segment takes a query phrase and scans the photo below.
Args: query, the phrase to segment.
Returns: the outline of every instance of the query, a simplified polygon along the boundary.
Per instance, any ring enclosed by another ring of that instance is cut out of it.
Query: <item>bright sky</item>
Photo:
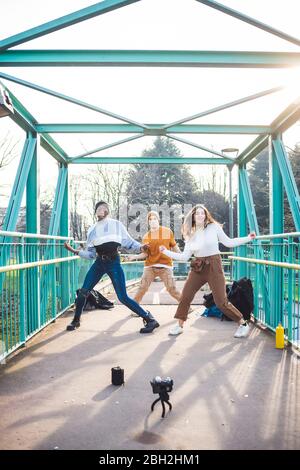
[[[299,71],[291,69],[268,69],[166,68],[123,68],[96,67],[88,68],[39,68],[34,67],[10,68],[4,67],[1,71],[96,105],[110,111],[144,123],[167,123],[275,86],[288,84],[300,77]],[[20,45],[16,49],[128,49],[299,51],[299,47],[206,6],[194,0],[143,0],[136,3]],[[96,3],[90,0],[53,0],[47,3],[36,0],[1,0],[1,39]],[[4,80],[3,81],[40,123],[101,123],[119,122],[113,119]],[[191,123],[220,124],[269,124],[297,95],[296,87],[289,87],[286,91],[196,120]],[[299,35],[299,0],[285,0],[284,4],[277,0],[219,0],[224,4],[296,37]],[[72,156],[124,138],[130,135],[64,134],[52,134],[56,141]],[[242,151],[256,136],[212,135],[181,135],[180,137],[219,151],[226,147],[237,147]],[[105,156],[136,156],[146,147],[151,146],[153,139],[149,137],[101,152]],[[41,182],[46,187],[57,171],[54,162],[42,152],[41,157]],[[204,156],[206,152],[175,142],[186,156]],[[8,126],[15,133],[15,127],[8,118],[0,120],[0,137]],[[298,125],[289,134],[289,146],[300,140]],[[203,173],[206,169],[194,166],[192,170],[195,174]],[[72,171],[83,172],[86,167],[78,164]],[[11,182],[13,178],[11,169],[10,174]]]

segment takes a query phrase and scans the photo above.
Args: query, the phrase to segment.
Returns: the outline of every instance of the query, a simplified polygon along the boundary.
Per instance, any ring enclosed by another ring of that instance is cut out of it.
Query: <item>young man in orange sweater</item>
[[[131,261],[145,259],[145,263],[144,270],[140,285],[138,290],[133,299],[138,303],[140,303],[143,297],[156,277],[159,277],[163,282],[169,294],[179,302],[181,294],[176,288],[175,280],[173,276],[173,264],[172,260],[161,252],[159,247],[164,246],[168,249],[179,253],[180,251],[175,239],[172,231],[168,228],[159,225],[159,214],[155,211],[150,211],[147,215],[147,219],[150,229],[143,237],[142,243],[148,245],[148,254],[144,253],[137,255],[128,256]]]

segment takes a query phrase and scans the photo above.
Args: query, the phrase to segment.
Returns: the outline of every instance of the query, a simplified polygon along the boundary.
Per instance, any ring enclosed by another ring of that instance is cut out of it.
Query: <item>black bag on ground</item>
[[[234,281],[230,290],[227,297],[230,302],[242,313],[245,320],[250,320],[251,314],[254,308],[254,303],[253,288],[251,280],[245,277],[244,277],[237,281]]]
[[[250,320],[251,314],[254,308],[254,304],[253,289],[251,280],[245,277],[244,277],[237,281],[234,281],[231,287],[226,284],[226,291],[228,300],[242,313],[245,320]],[[215,305],[212,293],[204,295],[204,306],[209,308]],[[226,320],[233,321],[224,314],[223,315],[220,320]]]
[[[208,294],[206,294],[203,296],[205,300],[204,301],[203,305],[207,308],[209,308],[215,305],[215,304],[212,292]],[[229,292],[231,288],[231,286],[230,285],[226,285],[226,289],[227,297]]]
[[[111,302],[98,291],[94,289],[92,290],[91,290],[87,298],[86,305],[85,303],[84,310],[103,309],[105,310],[110,309],[114,307],[114,304]],[[78,296],[78,289],[76,292]]]

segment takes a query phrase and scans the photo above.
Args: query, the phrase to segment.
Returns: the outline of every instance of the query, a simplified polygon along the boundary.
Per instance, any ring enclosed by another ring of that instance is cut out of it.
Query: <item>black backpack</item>
[[[231,287],[226,284],[226,291],[228,300],[242,313],[245,320],[250,320],[251,314],[254,308],[254,300],[252,283],[250,279],[244,277],[237,281],[234,281]],[[204,295],[205,300],[203,305],[208,308],[209,308],[215,305],[212,293]],[[223,314],[220,320],[226,320],[233,321],[224,314]]]
[[[254,303],[253,288],[251,280],[245,277],[244,277],[237,281],[234,281],[230,290],[227,297],[230,302],[242,313],[245,320],[250,320],[251,314],[254,308]]]
[[[84,310],[103,309],[105,310],[110,309],[114,307],[114,304],[111,302],[106,298],[98,291],[94,289],[92,290],[91,290],[87,298],[84,308]],[[78,296],[78,289],[76,292]]]
[[[212,293],[208,293],[210,294],[206,294],[203,296],[205,300],[204,301],[203,305],[207,308],[209,308],[213,306],[215,306],[214,298]],[[226,285],[226,289],[227,297],[229,292],[231,288],[231,286],[230,285]]]

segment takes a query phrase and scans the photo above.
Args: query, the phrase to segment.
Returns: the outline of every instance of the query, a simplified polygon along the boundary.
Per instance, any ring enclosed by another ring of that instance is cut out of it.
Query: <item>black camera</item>
[[[171,392],[173,387],[173,380],[169,377],[163,379],[159,376],[154,377],[150,382],[154,394],[159,394],[167,392]]]
[[[124,385],[125,381],[124,380],[124,369],[121,369],[118,365],[117,367],[113,367],[111,370],[112,376],[111,374],[112,379],[111,380],[113,385],[119,386],[120,385]]]

